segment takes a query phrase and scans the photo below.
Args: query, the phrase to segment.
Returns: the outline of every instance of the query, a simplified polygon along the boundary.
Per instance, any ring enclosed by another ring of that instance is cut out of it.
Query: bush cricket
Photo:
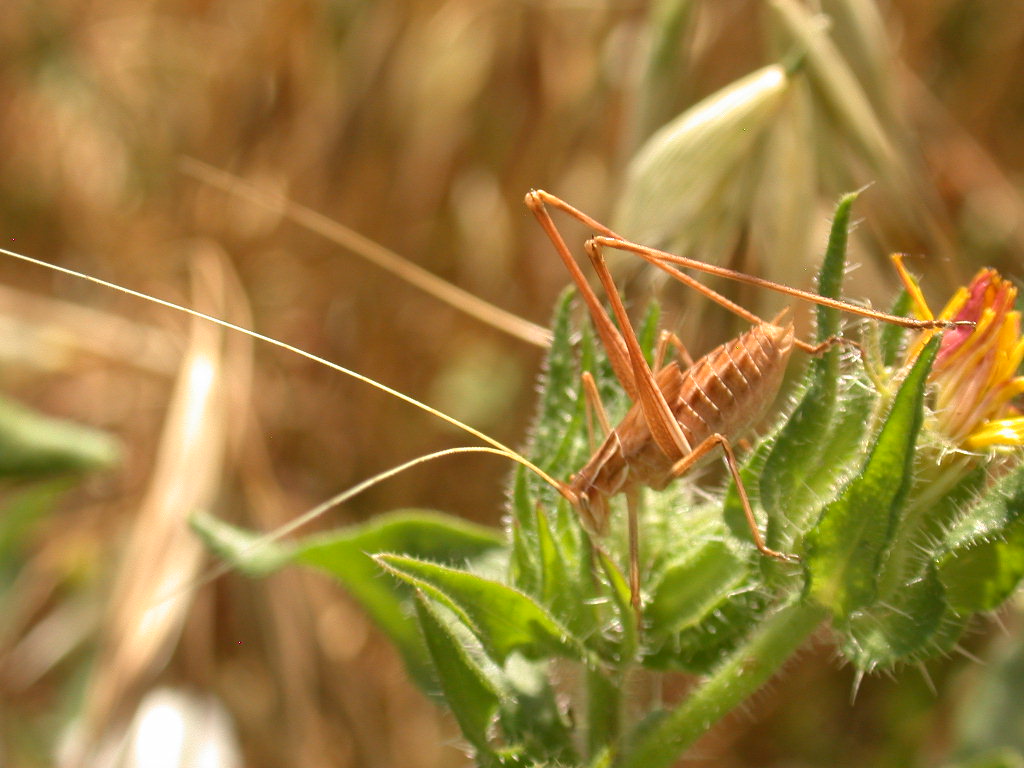
[[[583,298],[619,381],[634,403],[621,422],[612,429],[592,385],[586,388],[606,435],[592,457],[560,490],[580,514],[582,522],[592,533],[601,534],[607,528],[608,499],[621,493],[627,498],[629,542],[629,579],[633,608],[640,609],[639,580],[638,489],[645,485],[659,491],[721,447],[727,468],[736,487],[755,546],[765,556],[792,561],[796,556],[769,549],[759,529],[740,475],[732,444],[761,417],[777,396],[793,347],[817,356],[833,345],[851,342],[838,335],[814,345],[796,338],[792,321],[781,322],[782,314],[767,322],[675,268],[679,265],[769,289],[829,307],[913,329],[947,328],[955,324],[948,321],[919,320],[891,315],[632,243],[552,194],[536,189],[526,195],[526,203],[552,242]],[[655,356],[655,371],[647,363],[601,252],[605,247],[633,252],[752,324],[751,329],[710,351],[684,369],[674,360],[662,365],[667,336],[663,335]],[[607,295],[621,332],[616,328],[551,219],[548,206],[576,218],[596,233],[584,247]]]
[[[605,433],[604,440],[584,467],[565,482],[553,478],[523,456],[468,425],[368,377],[290,345],[233,323],[87,275],[1,248],[6,255],[147,300],[273,344],[377,388],[426,411],[489,445],[448,449],[404,463],[343,492],[264,537],[268,541],[284,536],[356,493],[410,466],[447,455],[472,451],[494,453],[520,463],[558,491],[574,507],[584,527],[597,536],[606,530],[609,513],[608,501],[619,493],[626,495],[629,532],[629,583],[633,607],[640,608],[638,509],[638,489],[646,485],[658,491],[703,460],[720,445],[728,471],[735,482],[755,546],[763,555],[786,560],[794,557],[768,548],[758,527],[739,475],[732,444],[758,419],[776,397],[793,346],[813,355],[847,339],[835,336],[813,345],[796,338],[792,323],[767,322],[677,269],[676,265],[715,274],[841,310],[914,329],[946,328],[957,323],[898,317],[632,243],[554,195],[534,189],[525,200],[551,240],[582,295],[619,382],[635,404],[616,427],[611,427],[591,381],[584,379],[585,390]],[[606,247],[633,252],[753,324],[750,330],[714,349],[684,369],[674,360],[662,365],[669,344],[675,345],[688,358],[675,336],[664,331],[658,345],[654,370],[646,363],[624,307],[600,253]],[[576,218],[597,233],[584,246],[608,296],[622,332],[617,329],[570,252],[547,211],[548,206]]]

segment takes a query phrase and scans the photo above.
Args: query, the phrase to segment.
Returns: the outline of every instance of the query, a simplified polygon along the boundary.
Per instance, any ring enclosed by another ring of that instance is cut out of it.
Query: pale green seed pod
[[[774,64],[756,71],[704,99],[655,132],[641,148],[630,163],[620,205],[615,217],[615,229],[625,236],[651,246],[683,251],[711,222],[712,216],[725,198],[739,166],[746,160],[757,140],[772,122],[790,84],[790,74],[780,65]]]

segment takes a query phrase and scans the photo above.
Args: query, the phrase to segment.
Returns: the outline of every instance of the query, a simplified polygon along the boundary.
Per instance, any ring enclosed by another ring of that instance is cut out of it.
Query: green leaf
[[[768,515],[768,545],[786,551],[791,549],[798,533],[806,529],[823,500],[829,500],[836,477],[844,471],[850,443],[858,444],[864,428],[867,405],[862,398],[845,397],[840,405],[840,348],[834,345],[818,357],[812,359],[807,371],[799,404],[780,430],[764,468],[759,497]],[[834,298],[840,295],[845,268],[850,216],[857,194],[851,193],[842,197],[837,205],[817,286],[819,295]],[[839,335],[841,319],[839,310],[818,305],[816,309],[817,317],[816,341],[820,342]]]
[[[838,480],[850,471],[850,466],[859,453],[873,398],[857,377],[840,378],[840,348],[832,347],[821,356],[811,360],[796,396],[797,404],[788,418],[760,443],[741,471],[741,476],[750,495],[752,508],[766,515],[767,543],[777,550],[790,551],[824,504],[832,498]],[[818,295],[836,298],[841,292],[851,211],[858,194],[852,193],[842,197],[837,205],[817,286]],[[725,517],[736,536],[748,539],[747,525],[735,487],[730,486],[725,503]],[[817,306],[817,342],[839,334],[841,318],[840,310]]]
[[[432,604],[418,591],[416,598],[417,616],[447,704],[452,711],[466,739],[484,755],[493,754],[489,744],[489,733],[503,699],[501,687],[489,678],[494,671],[493,664],[490,670],[471,657]]]
[[[538,598],[556,616],[562,617],[563,622],[578,636],[587,636],[595,630],[596,620],[591,600],[592,592],[589,569],[574,568],[573,564],[579,562],[579,552],[574,552],[574,558],[568,558],[550,530],[548,517],[538,507],[536,528],[538,537],[542,576]]]
[[[1002,478],[975,504],[965,508],[960,517],[947,531],[944,539],[945,551],[937,559],[940,579],[946,588],[950,604],[961,614],[993,610],[1003,603],[1017,587],[1024,573],[1024,466],[1020,466],[1011,473]]]
[[[620,631],[618,654],[620,661],[627,662],[633,659],[636,653],[638,645],[638,618],[636,612],[631,603],[630,588],[622,572],[608,556],[605,552],[598,550],[596,556],[607,581],[612,600],[616,608],[618,621],[617,625]]]
[[[872,603],[876,598],[878,574],[896,526],[896,519],[910,483],[914,448],[921,423],[925,383],[940,340],[936,336],[924,349],[903,383],[861,473],[847,485],[838,498],[825,508],[819,521],[805,538],[806,552],[804,560],[809,580],[809,595],[840,619]]]
[[[651,600],[644,611],[649,633],[652,637],[673,634],[701,623],[717,606],[723,595],[731,594],[741,587],[750,569],[747,560],[736,555],[723,541],[708,541],[682,559],[668,566],[655,586]]]
[[[958,613],[950,605],[930,552],[941,551],[941,541],[955,515],[976,498],[986,473],[983,467],[975,468],[950,486],[946,483],[939,494],[934,481],[926,479],[930,471],[941,476],[957,472],[957,466],[935,467],[933,454],[919,456],[915,486],[900,517],[891,548],[878,574],[878,594],[875,604],[855,613],[844,622],[836,622],[836,628],[847,636],[842,640],[843,654],[861,669],[891,668],[897,664],[922,660],[946,653],[954,646],[966,624],[966,616]]]
[[[568,288],[559,298],[552,326],[553,339],[543,369],[539,386],[541,394],[538,416],[533,428],[528,452],[545,470],[557,476],[567,474],[575,469],[577,442],[584,423],[585,412],[581,389],[581,373],[572,342],[571,317],[575,292]],[[547,486],[543,486],[552,505],[555,497]],[[518,512],[533,517],[532,509]],[[532,520],[522,522],[527,526],[532,524]]]
[[[644,661],[649,667],[681,670],[692,674],[705,675],[712,673],[723,657],[740,647],[763,618],[771,604],[767,594],[752,587],[724,597],[702,624],[684,630],[668,640],[658,652],[653,652]]]
[[[744,487],[747,491],[751,508],[759,518],[763,516],[761,497],[761,480],[765,466],[783,427],[784,423],[759,441],[751,454],[741,459],[740,477]],[[750,533],[744,510],[735,483],[729,482],[722,505],[724,520],[732,533],[737,539],[749,541]]]
[[[265,575],[293,562],[315,567],[335,577],[361,605],[398,648],[412,677],[429,692],[434,686],[433,673],[421,635],[411,615],[413,608],[413,591],[380,577],[378,568],[367,554],[390,549],[442,561],[462,563],[501,553],[504,545],[498,533],[490,529],[437,513],[416,510],[389,513],[367,523],[309,537],[297,542],[270,542],[262,535],[236,528],[205,514],[194,514],[191,523],[207,545],[234,567],[255,576]]]
[[[668,566],[654,588],[653,597],[645,612],[648,628],[645,637],[649,649],[643,662],[649,667],[679,669],[698,674],[706,674],[753,629],[767,605],[767,597],[748,558],[741,557],[723,542],[711,540],[703,542],[685,557]]]
[[[555,477],[567,476],[578,467],[585,417],[585,409],[581,389],[581,373],[572,342],[571,319],[574,291],[568,288],[559,298],[553,321],[553,338],[539,383],[540,402],[527,453],[537,464]],[[532,594],[540,590],[543,577],[542,564],[537,554],[540,543],[536,525],[538,508],[544,509],[552,516],[559,517],[559,528],[564,528],[568,515],[564,501],[556,491],[531,473],[519,468],[514,477],[512,492],[512,510],[513,514],[511,576],[513,583]],[[583,354],[593,361],[593,340],[585,332],[582,342]],[[566,555],[572,557],[576,552],[567,550]]]
[[[0,477],[32,477],[68,473],[79,473],[110,467],[120,459],[120,447],[116,440],[106,433],[68,421],[48,417],[6,398],[0,398]]]
[[[838,298],[841,294],[846,265],[846,257],[852,207],[859,195],[859,191],[842,195],[835,210],[821,270],[818,278],[817,293],[823,297]],[[817,322],[816,341],[821,342],[828,338],[839,334],[841,323],[841,310],[818,305],[816,309]],[[824,356],[830,366],[837,367],[838,363],[837,359]]]
[[[577,765],[579,761],[574,744],[571,723],[562,711],[547,673],[547,664],[530,662],[518,654],[511,654],[504,667],[503,677],[511,699],[504,702],[500,715],[500,722],[510,744],[527,760],[505,764],[546,766],[551,765]]]
[[[835,629],[845,636],[842,642],[843,654],[858,668],[867,670],[892,668],[896,663],[920,657],[926,657],[936,650],[933,640],[942,626],[947,607],[943,588],[934,567],[926,565],[924,573],[884,601],[865,611],[860,611],[835,624]]]
[[[502,664],[512,652],[518,652],[528,658],[536,659],[555,654],[593,663],[593,658],[582,642],[531,597],[504,584],[471,573],[400,555],[382,554],[373,558],[386,570],[407,583],[423,591],[453,611],[481,642],[489,655]]]
[[[514,473],[511,497],[513,511],[509,532],[512,542],[512,552],[509,564],[509,579],[512,584],[531,594],[539,592],[542,579],[541,567],[537,553],[537,535],[534,525],[534,518],[530,513],[534,506],[530,488],[530,472],[518,464]],[[528,521],[528,528],[524,528],[524,521]]]
[[[37,524],[53,511],[60,497],[68,491],[75,480],[67,477],[32,483],[7,492],[3,507],[0,511],[0,597],[4,596],[4,590],[17,577],[24,560],[23,552],[27,550]],[[4,609],[0,603],[0,612]]]
[[[907,330],[894,324],[886,324],[882,331],[880,344],[882,363],[888,367],[896,366],[899,361],[899,356]],[[909,293],[903,289],[893,306],[891,314],[899,316],[909,316],[913,307],[913,303]]]
[[[295,545],[289,542],[272,541],[261,534],[231,525],[204,511],[197,511],[191,516],[189,522],[192,529],[209,549],[233,568],[250,577],[260,578],[277,571],[294,561],[297,551]]]

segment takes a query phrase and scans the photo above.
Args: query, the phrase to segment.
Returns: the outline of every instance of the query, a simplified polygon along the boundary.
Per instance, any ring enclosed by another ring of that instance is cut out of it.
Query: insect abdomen
[[[794,333],[792,324],[781,326],[763,323],[709,352],[685,372],[677,401],[670,404],[692,450],[712,434],[718,433],[736,440],[760,418],[778,393],[793,345]]]
[[[681,428],[691,451],[713,434],[719,433],[732,440],[739,438],[764,412],[774,399],[780,387],[794,340],[793,327],[762,323],[710,352],[684,371],[674,362],[661,369],[656,376],[657,383]],[[604,503],[597,505],[597,498],[612,496],[631,485],[641,485],[660,490],[673,481],[672,467],[682,456],[666,457],[653,438],[640,405],[636,403],[587,464],[573,479],[571,487],[576,493],[589,496],[595,504],[595,518],[603,517]],[[604,520],[595,520],[599,527]]]

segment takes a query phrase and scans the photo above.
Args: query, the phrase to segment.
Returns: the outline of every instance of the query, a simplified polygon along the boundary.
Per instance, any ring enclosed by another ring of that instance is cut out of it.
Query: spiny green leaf
[[[804,561],[809,580],[809,592],[812,598],[841,618],[875,601],[879,567],[889,547],[899,511],[911,479],[911,469],[917,435],[920,428],[925,384],[940,340],[936,336],[924,349],[903,383],[860,475],[848,484],[839,497],[825,508],[819,521],[807,536]]]
[[[506,740],[524,759],[514,765],[534,766],[577,765],[579,761],[573,740],[571,724],[559,704],[557,695],[549,679],[546,662],[529,662],[518,654],[511,654],[504,667],[503,676],[510,698],[504,702],[500,715],[501,726],[506,735]]]
[[[503,698],[500,686],[490,679],[489,670],[470,656],[431,603],[420,593],[416,593],[417,614],[430,655],[436,669],[445,699],[467,740],[483,755],[493,756],[489,743],[489,732]]]
[[[593,606],[588,598],[592,596],[589,574],[573,567],[579,560],[579,551],[575,552],[572,559],[568,558],[550,531],[548,516],[538,509],[536,528],[538,535],[541,575],[540,591],[536,596],[577,635],[584,636],[591,634],[596,627]]]
[[[984,468],[977,468],[964,476],[937,499],[928,493],[935,487],[926,477],[928,471],[957,472],[957,467],[936,468],[919,466],[915,487],[899,519],[888,555],[881,566],[878,578],[878,592],[875,604],[856,612],[846,622],[836,622],[836,628],[847,636],[842,642],[843,654],[861,669],[890,668],[898,664],[926,659],[949,652],[965,627],[965,617],[951,608],[936,568],[926,553],[942,547],[938,542],[956,513],[976,495],[985,475]],[[934,456],[922,460],[934,462]]]
[[[539,453],[548,454],[557,449],[562,440],[563,430],[556,430],[556,424],[564,423],[577,399],[573,395],[578,379],[577,366],[571,342],[571,319],[574,291],[570,288],[562,292],[557,301],[552,324],[552,342],[542,372],[540,411],[540,422],[534,437],[535,443],[534,447]]]
[[[513,515],[510,524],[509,534],[512,540],[512,552],[509,565],[509,577],[512,584],[529,593],[536,594],[540,588],[542,579],[540,562],[537,553],[537,533],[533,525],[534,519],[531,513],[534,506],[533,498],[530,492],[530,481],[527,475],[533,474],[518,464],[514,473],[512,492]],[[525,529],[524,522],[529,526]]]
[[[859,196],[858,192],[844,194],[837,204],[834,214],[822,267],[818,279],[818,294],[825,297],[835,298],[841,295],[843,280],[845,274],[848,239],[852,207]],[[839,334],[841,323],[841,310],[819,305],[816,308],[817,322],[816,339],[819,343]],[[837,367],[837,360],[826,355],[823,359],[829,362],[833,367]]]
[[[748,558],[742,558],[721,541],[706,541],[688,557],[669,566],[655,587],[651,603],[644,615],[650,620],[645,637],[649,648],[644,661],[645,665],[654,668],[680,669],[696,674],[705,674],[752,631],[768,603],[767,594]]]
[[[947,608],[943,587],[934,568],[927,565],[922,574],[886,600],[835,624],[835,629],[845,636],[842,645],[844,656],[859,668],[869,670],[879,668],[886,669],[913,658],[931,655],[933,639],[940,628]]]
[[[898,523],[890,553],[882,565],[879,577],[879,602],[886,603],[897,599],[907,585],[919,578],[924,563],[934,560],[944,552],[943,541],[954,521],[963,513],[964,509],[976,503],[988,477],[983,465],[970,469],[968,457],[961,455],[949,456],[937,462],[933,451],[922,452],[916,466],[915,483]]]
[[[850,428],[863,428],[864,418],[848,419],[844,431],[836,430],[837,423],[857,400],[839,405],[840,348],[833,346],[811,362],[806,373],[803,393],[798,405],[780,431],[764,467],[759,496],[768,516],[768,545],[784,550],[791,548],[798,532],[806,528],[822,498],[827,499],[835,477],[845,468],[837,460],[842,452],[831,444],[838,441],[845,444],[851,439]],[[845,267],[850,216],[857,194],[853,193],[841,197],[835,211],[822,267],[818,279],[818,295],[833,298],[840,296]],[[816,309],[817,317],[816,341],[822,342],[839,334],[841,320],[839,310],[819,305]],[[860,430],[851,437],[859,441]]]
[[[582,362],[577,361],[572,339],[573,289],[567,289],[559,299],[553,323],[553,340],[539,385],[541,398],[528,453],[537,464],[556,477],[569,476],[582,462],[581,456],[585,448],[584,430],[586,417],[581,380],[582,369],[593,370],[596,365],[592,334],[586,325],[579,345]],[[531,594],[538,594],[543,580],[542,562],[538,554],[541,543],[536,525],[538,510],[544,510],[549,520],[553,518],[559,544],[567,561],[577,563],[583,543],[575,516],[555,490],[530,473],[517,469],[512,488],[513,536],[512,583]],[[595,372],[595,378],[601,386],[602,377]]]
[[[709,675],[725,656],[743,645],[760,622],[771,605],[769,595],[751,584],[747,589],[721,596],[721,600],[700,624],[689,627],[674,635],[666,638],[659,648],[653,649],[645,656],[644,664],[650,668],[679,670],[698,675]]]
[[[861,453],[862,439],[874,398],[858,376],[840,380],[840,349],[833,347],[821,357],[812,360],[796,395],[797,405],[790,417],[760,442],[754,454],[744,462],[741,475],[755,511],[764,510],[767,514],[767,540],[770,547],[789,552],[821,506],[830,499],[839,480],[851,471],[851,465]],[[857,194],[848,194],[840,200],[834,216],[825,258],[818,282],[818,295],[834,297],[840,293],[851,210]],[[725,502],[725,517],[735,535],[747,538],[747,525],[735,488],[730,486]],[[817,340],[821,341],[839,333],[840,311],[818,306]]]
[[[421,590],[453,611],[478,638],[491,657],[501,664],[512,652],[518,652],[528,658],[540,658],[553,654],[593,662],[591,654],[575,636],[546,610],[529,596],[504,584],[463,571],[400,555],[383,554],[374,557],[381,566],[400,579]]]
[[[1024,575],[1024,464],[996,483],[977,503],[964,508],[958,521],[945,534],[945,551],[938,559],[939,575],[947,590],[950,603],[958,611],[965,614],[996,609],[1015,589]]]
[[[311,537],[302,541],[296,558],[298,562],[326,571],[340,581],[385,632],[401,652],[412,675],[425,686],[430,683],[423,645],[410,613],[411,593],[394,582],[382,579],[369,554],[384,551],[398,551],[435,561],[461,564],[478,560],[490,554],[500,553],[504,545],[497,531],[444,515],[422,511],[389,513],[365,524]]]
[[[763,517],[763,507],[760,494],[762,477],[766,463],[773,450],[784,423],[760,440],[752,453],[741,460],[740,476],[749,498],[749,502],[756,516]],[[735,483],[729,482],[723,502],[723,518],[733,535],[739,539],[749,539],[750,533],[744,510]]]
[[[666,568],[654,588],[652,597],[645,611],[649,634],[653,636],[673,634],[703,621],[710,611],[714,610],[722,596],[731,594],[739,588],[746,578],[749,567],[746,560],[736,555],[723,541],[707,541],[698,549]]]
[[[903,341],[907,334],[906,329],[894,324],[886,324],[882,332],[880,345],[882,362],[885,366],[892,367],[897,365],[900,351],[902,347]],[[909,293],[903,289],[893,306],[891,314],[899,316],[908,316],[913,308],[913,303]]]
[[[714,504],[693,508],[676,503],[674,516],[657,536],[665,541],[661,555],[655,559],[649,580],[651,595],[645,606],[644,665],[653,668],[680,669],[699,674],[705,673],[727,652],[748,635],[768,601],[770,593],[764,586],[760,568],[754,567],[760,556],[745,549],[750,533],[744,524],[742,543],[732,542]]]
[[[621,634],[621,638],[618,647],[618,656],[621,661],[626,662],[635,656],[638,643],[638,636],[637,615],[631,603],[630,589],[625,577],[620,570],[604,551],[600,550],[595,554],[608,583],[610,593],[617,612],[618,624]]]
[[[580,390],[580,372],[572,342],[571,318],[574,292],[568,288],[559,298],[553,322],[552,343],[545,361],[539,385],[541,396],[537,419],[533,427],[528,454],[542,467],[556,476],[566,474],[568,465],[574,460],[574,446],[584,418],[584,410]],[[545,505],[553,505],[556,495],[553,490],[531,477],[529,486]],[[515,509],[524,533],[532,531],[534,520],[533,503]]]

